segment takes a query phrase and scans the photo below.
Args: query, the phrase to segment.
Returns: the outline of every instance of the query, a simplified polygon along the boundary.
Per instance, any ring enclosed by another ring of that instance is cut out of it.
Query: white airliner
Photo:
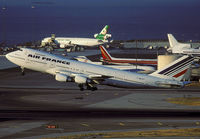
[[[200,49],[195,49],[191,47],[191,44],[186,43],[182,43],[178,42],[172,34],[168,34],[169,44],[170,42],[170,48],[167,50],[172,51],[172,53],[184,54],[193,55],[200,55]]]
[[[194,59],[193,57],[188,56],[184,56],[168,65],[163,69],[155,72],[151,74],[140,74],[138,73],[125,71],[104,66],[91,64],[65,58],[62,58],[58,56],[45,52],[32,49],[24,48],[20,48],[22,49],[6,54],[6,58],[17,65],[18,65],[23,69],[25,68],[37,71],[54,75],[57,81],[66,82],[73,82],[77,83],[80,88],[80,90],[84,90],[84,86],[85,87],[90,90],[95,90],[97,89],[96,85],[98,84],[115,86],[118,87],[133,88],[138,86],[147,87],[153,87],[172,88],[183,87],[185,83],[181,81],[184,76],[186,72],[190,67]]]
[[[75,59],[82,62],[94,64],[98,65],[102,65],[104,66],[118,69],[132,72],[143,73],[147,74],[151,73],[155,71],[155,67],[151,66],[147,66],[133,65],[104,65],[103,62],[94,62],[87,58],[88,57],[82,56],[77,56],[73,58]]]
[[[111,56],[106,49],[102,46],[100,46],[100,48],[102,56],[104,62],[112,64],[118,64],[123,65],[121,64],[126,65],[134,64],[149,65],[156,66],[157,64],[157,59],[134,59],[120,58],[116,58]]]
[[[99,34],[95,34],[94,37],[96,38],[84,38],[68,37],[55,37],[55,36],[44,38],[41,42],[42,46],[44,46],[52,43],[59,44],[60,46],[60,48],[65,48],[69,46],[74,46],[74,47],[78,46],[82,46],[89,47],[96,46],[110,42],[108,40],[108,38],[112,37],[111,36],[111,34],[107,34],[108,29],[108,25],[106,25]]]

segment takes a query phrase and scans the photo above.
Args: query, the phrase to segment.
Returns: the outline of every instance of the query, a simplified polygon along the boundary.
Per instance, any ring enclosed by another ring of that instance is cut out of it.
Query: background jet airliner
[[[103,65],[103,62],[94,62],[87,58],[88,57],[82,56],[77,56],[73,58],[79,61],[93,64],[102,65],[108,67],[116,68],[117,69],[124,70],[132,72],[143,73],[147,74],[151,73],[155,71],[155,67],[151,66],[147,66],[133,65]]]
[[[84,38],[68,37],[55,37],[54,35],[51,37],[44,38],[41,42],[42,46],[49,45],[47,44],[53,43],[57,44],[62,48],[64,48],[70,46],[83,46],[88,47],[97,46],[101,44],[104,44],[109,42],[108,39],[109,38],[111,37],[111,34],[107,34],[108,29],[108,25],[107,24],[99,34],[95,34],[94,37],[96,38]]]
[[[97,89],[96,85],[99,84],[110,85],[119,87],[132,88],[137,86],[156,87],[172,88],[177,87],[183,87],[184,83],[181,81],[186,72],[191,65],[194,59],[194,57],[184,56],[177,60],[173,62],[161,70],[159,70],[151,74],[141,74],[133,72],[130,72],[98,65],[91,64],[65,58],[62,58],[58,56],[45,52],[32,49],[24,48],[20,48],[22,49],[6,54],[6,58],[12,62],[18,65],[23,69],[24,68],[51,74],[54,75],[57,81],[66,82],[74,82],[78,84],[80,88],[80,90],[84,90],[84,86],[91,90],[95,90]]]
[[[134,59],[120,58],[116,58],[111,56],[106,49],[102,46],[100,46],[100,48],[102,56],[104,62],[112,64],[135,64],[148,65],[152,65],[156,66],[157,64],[157,59]]]
[[[167,50],[170,51],[173,53],[185,54],[194,55],[200,55],[200,47],[199,49],[195,49],[191,47],[191,44],[186,43],[182,43],[178,42],[172,34],[168,34],[168,37],[170,46],[171,47]]]

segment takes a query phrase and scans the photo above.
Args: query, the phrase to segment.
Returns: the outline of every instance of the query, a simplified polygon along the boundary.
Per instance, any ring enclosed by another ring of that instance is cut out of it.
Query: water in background
[[[173,33],[177,39],[186,40],[200,40],[200,0],[99,0],[101,1],[93,0],[0,0],[0,5],[1,9],[0,14],[0,43],[4,41],[9,44],[12,44],[36,40],[40,40],[45,37],[49,37],[53,32],[56,36],[75,37],[88,37],[93,38],[94,33],[99,33],[102,28],[107,24],[110,25],[109,33],[111,33],[114,40],[148,39],[167,39],[167,33]]]

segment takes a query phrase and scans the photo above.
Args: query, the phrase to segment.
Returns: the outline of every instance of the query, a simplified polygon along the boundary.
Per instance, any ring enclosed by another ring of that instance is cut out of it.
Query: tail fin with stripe
[[[160,70],[158,70],[151,74],[153,76],[165,78],[174,78],[176,80],[181,81],[188,70],[191,66],[192,62],[193,64],[194,57],[188,56],[186,56],[186,55],[182,57],[173,62],[162,69]]]
[[[103,46],[100,46],[101,53],[103,58],[103,61],[112,61],[113,58],[112,57]]]
[[[100,34],[102,35],[106,35],[109,27],[107,24],[101,31]]]

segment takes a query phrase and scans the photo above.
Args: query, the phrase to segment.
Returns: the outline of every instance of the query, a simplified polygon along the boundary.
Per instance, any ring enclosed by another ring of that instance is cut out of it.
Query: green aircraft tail
[[[99,34],[95,34],[94,37],[99,40],[105,40],[110,37],[111,37],[111,34],[107,34],[109,26],[107,24],[101,31]]]

